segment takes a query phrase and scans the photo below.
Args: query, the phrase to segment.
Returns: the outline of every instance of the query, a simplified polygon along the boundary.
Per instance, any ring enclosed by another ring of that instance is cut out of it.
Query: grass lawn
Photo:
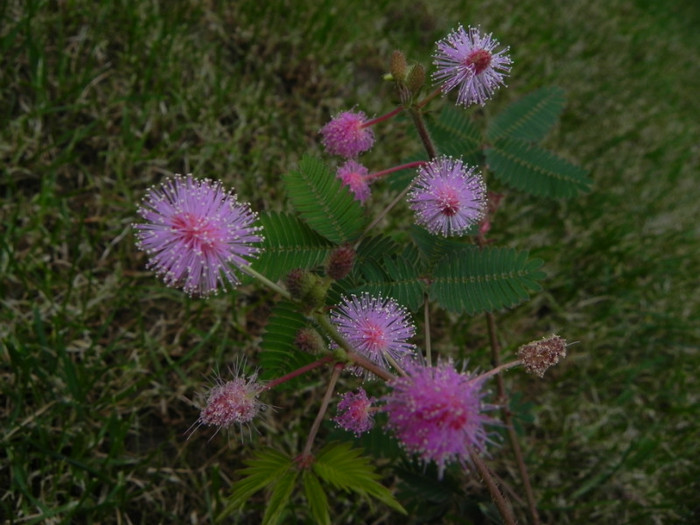
[[[507,85],[477,116],[488,116],[537,87],[557,84],[568,93],[561,124],[546,138],[546,147],[588,169],[595,185],[589,194],[566,201],[550,201],[508,192],[491,233],[497,244],[526,249],[545,260],[545,290],[520,307],[497,314],[500,341],[507,352],[553,331],[574,342],[567,360],[538,382],[518,373],[506,378],[517,403],[518,428],[543,523],[696,523],[700,521],[700,385],[698,176],[700,160],[700,4],[691,0],[571,0],[401,2],[397,0],[301,1],[7,0],[0,2],[0,517],[7,523],[209,523],[222,511],[242,463],[260,443],[291,451],[302,448],[326,379],[312,374],[302,392],[274,394],[251,445],[234,434],[197,432],[188,440],[185,432],[196,419],[202,393],[244,355],[252,366],[270,307],[270,294],[247,284],[233,294],[200,301],[165,286],[145,269],[146,257],[135,248],[131,225],[144,190],[173,172],[220,179],[258,210],[291,210],[279,179],[307,152],[321,154],[317,131],[335,112],[355,106],[374,116],[386,113],[395,105],[390,85],[382,80],[394,48],[428,66],[435,41],[459,24],[480,26],[510,47],[514,65]],[[470,366],[489,367],[484,318],[437,318],[435,347],[446,352],[471,350]],[[333,492],[333,523],[418,523],[426,508],[408,518]],[[399,123],[382,127],[367,162],[384,168],[402,162],[415,141]],[[522,494],[514,462],[506,446],[493,452],[491,465],[516,494]],[[261,493],[243,510],[226,519],[234,523],[258,523],[266,501]],[[288,523],[306,523],[305,499],[299,490]],[[458,492],[485,502],[487,492],[465,479]],[[454,500],[445,523],[469,523]],[[396,488],[391,472],[380,459],[385,485]]]

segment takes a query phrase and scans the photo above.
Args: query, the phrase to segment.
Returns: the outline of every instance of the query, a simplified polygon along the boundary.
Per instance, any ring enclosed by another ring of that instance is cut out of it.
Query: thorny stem
[[[502,405],[501,411],[504,423],[507,429],[509,438],[524,486],[528,503],[528,509],[533,525],[538,525],[540,523],[533,492],[527,469],[517,435],[514,428],[512,417],[508,404],[508,399],[502,375],[497,372],[496,377],[497,383],[498,397]],[[486,315],[489,336],[492,353],[492,364],[495,369],[500,369],[500,346],[497,339],[496,333],[495,320],[492,313],[487,312]]]
[[[490,492],[492,499],[498,508],[502,518],[507,525],[515,525],[515,518],[510,508],[503,495],[500,491],[488,467],[474,450],[470,446],[469,448],[470,456],[472,461],[481,475]]]
[[[304,448],[301,457],[306,458],[310,456],[313,442],[326,412],[336,384],[344,365],[340,364],[335,364],[329,383],[323,398],[321,406],[311,428]]]
[[[295,370],[285,375],[271,381],[264,386],[263,391],[272,389],[280,384],[299,376],[313,369],[335,360],[335,356],[331,355],[327,355],[322,358]]]

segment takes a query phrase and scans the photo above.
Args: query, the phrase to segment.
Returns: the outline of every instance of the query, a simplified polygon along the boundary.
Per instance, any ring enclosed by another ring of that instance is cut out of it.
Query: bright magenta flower
[[[373,297],[368,294],[364,294],[359,297],[353,295],[349,298],[343,298],[343,302],[335,308],[331,314],[331,320],[341,334],[356,351],[375,363],[388,368],[392,361],[401,365],[413,359],[415,355],[415,345],[407,342],[415,333],[415,328],[406,309],[390,298]]]
[[[433,81],[442,83],[441,90],[446,93],[458,87],[457,103],[466,106],[477,103],[483,106],[493,93],[500,85],[504,85],[504,78],[509,73],[512,62],[507,54],[508,48],[493,52],[499,44],[490,34],[482,35],[478,29],[471,27],[466,30],[461,26],[437,43],[437,50],[433,56],[435,65],[437,69],[433,75]]]
[[[357,200],[363,203],[370,197],[370,191],[368,177],[368,169],[364,166],[353,160],[348,160],[339,168],[336,175],[352,192]]]
[[[339,114],[324,126],[320,131],[322,135],[322,141],[326,149],[329,154],[338,155],[349,158],[355,157],[371,148],[374,143],[374,132],[366,125],[368,121],[365,114],[361,111],[357,112],[348,111]]]
[[[396,378],[390,385],[393,390],[384,397],[385,404],[383,410],[388,414],[388,425],[408,452],[418,454],[425,463],[432,461],[437,465],[441,477],[447,464],[456,461],[464,464],[469,460],[470,449],[476,453],[483,453],[489,440],[484,425],[496,423],[493,419],[485,415],[484,411],[492,408],[483,403],[483,379],[456,371],[451,362],[443,362],[434,367],[414,363],[407,367],[408,375]]]
[[[483,218],[487,207],[487,193],[485,184],[481,175],[475,168],[464,165],[461,160],[441,156],[420,167],[412,188],[408,195],[410,206],[416,215],[416,222],[432,233],[447,236],[462,235]]]
[[[259,227],[253,225],[257,217],[247,204],[239,203],[234,193],[224,190],[220,183],[208,179],[194,180],[190,174],[186,178],[176,174],[158,186],[149,189],[137,213],[147,222],[133,225],[138,239],[137,246],[149,254],[149,267],[162,277],[166,285],[181,287],[189,294],[205,296],[214,293],[226,282],[236,285],[239,281],[233,269],[249,265],[248,259],[256,256],[260,250],[255,244],[263,240]]]
[[[353,433],[358,436],[372,428],[374,420],[373,413],[370,411],[372,403],[377,399],[368,397],[366,392],[363,388],[359,388],[356,392],[347,392],[342,395],[342,398],[337,407],[338,414],[334,420],[338,426]]]

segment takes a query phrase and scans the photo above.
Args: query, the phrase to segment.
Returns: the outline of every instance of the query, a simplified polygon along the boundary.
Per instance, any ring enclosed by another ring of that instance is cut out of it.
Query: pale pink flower
[[[458,87],[457,103],[466,106],[476,102],[483,106],[497,88],[504,83],[504,78],[510,71],[512,61],[508,55],[508,48],[494,51],[499,44],[490,34],[483,34],[476,28],[470,27],[466,30],[461,26],[437,43],[437,50],[433,56],[437,69],[433,74],[433,80],[442,83],[441,89],[444,94]]]
[[[484,217],[487,206],[487,193],[485,184],[481,175],[475,168],[464,165],[461,160],[448,157],[439,157],[421,166],[418,170],[418,174],[408,195],[409,206],[416,213],[416,222],[426,228],[429,232],[447,237],[464,234]]]
[[[257,372],[249,376],[238,375],[228,382],[218,378],[217,383],[208,394],[206,402],[195,425],[200,426],[212,426],[217,427],[217,432],[221,429],[226,429],[235,425],[242,427],[248,426],[266,405],[257,398],[265,387],[257,381]]]
[[[133,225],[138,241],[136,245],[150,256],[149,265],[164,281],[167,285],[181,287],[189,294],[204,296],[214,293],[227,282],[235,286],[239,281],[234,270],[248,265],[250,259],[257,255],[261,249],[253,245],[261,242],[260,227],[253,225],[257,217],[247,204],[238,202],[235,194],[224,189],[220,183],[208,179],[196,180],[189,176],[174,175],[159,186],[148,189],[138,213],[146,222]]]
[[[394,363],[401,365],[415,357],[415,346],[407,341],[415,334],[415,328],[406,309],[390,298],[374,297],[366,293],[359,296],[344,297],[343,302],[332,311],[331,320],[340,333],[355,350],[373,362],[387,368]]]

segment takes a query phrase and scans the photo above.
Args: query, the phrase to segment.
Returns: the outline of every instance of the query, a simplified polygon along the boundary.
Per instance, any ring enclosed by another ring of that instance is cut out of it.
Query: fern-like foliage
[[[354,292],[367,292],[374,296],[382,296],[394,298],[400,304],[412,311],[418,310],[422,304],[424,299],[425,284],[420,275],[419,267],[416,263],[416,258],[410,258],[403,256],[385,256],[379,262],[371,261],[366,262],[360,269],[364,281]]]
[[[422,262],[426,272],[430,273],[438,262],[447,254],[471,245],[471,242],[466,237],[460,238],[447,238],[431,234],[426,230],[416,225],[410,226],[410,235],[418,251],[419,257]],[[476,224],[468,231],[466,235],[475,235],[478,231],[479,226]]]
[[[504,137],[508,137],[535,142],[542,140],[557,121],[565,103],[564,91],[560,87],[552,86],[539,89],[512,104],[492,120],[487,129],[487,137],[489,141],[495,141]]]
[[[304,491],[309,506],[309,510],[315,522],[320,525],[330,525],[331,521],[330,522],[328,499],[326,494],[317,476],[309,470],[305,470],[302,475]]]
[[[260,364],[262,369],[261,378],[267,380],[279,377],[312,362],[315,358],[311,355],[298,349],[294,343],[297,333],[307,325],[306,319],[291,302],[281,301],[274,307],[265,330],[261,343]],[[300,386],[301,377],[279,384],[278,389],[290,389]]]
[[[283,453],[270,448],[257,450],[254,457],[243,462],[248,466],[238,472],[244,477],[234,484],[233,491],[228,504],[218,519],[224,518],[239,509],[257,492],[268,487],[274,487],[280,479],[288,479],[281,488],[285,491],[289,483],[289,473],[296,475],[296,471],[293,467],[292,459]]]
[[[530,292],[542,289],[537,281],[544,278],[544,272],[538,270],[544,262],[540,259],[529,259],[526,251],[519,252],[508,248],[479,248],[470,246],[446,255],[437,265],[432,276],[433,280],[430,289],[430,297],[435,300],[443,307],[452,312],[474,314],[513,306],[527,299]]]
[[[440,153],[451,156],[462,158],[465,163],[472,165],[480,165],[482,158],[481,150],[483,141],[481,133],[469,117],[467,113],[452,105],[446,105],[437,119],[431,119],[427,121],[428,129]]]
[[[282,177],[292,203],[303,219],[312,229],[331,241],[338,244],[351,241],[358,237],[364,224],[364,212],[359,202],[355,200],[348,188],[333,174],[325,164],[318,159],[307,155],[303,157],[297,170],[291,172]]]
[[[325,238],[315,232],[293,215],[284,213],[268,212],[260,215],[260,222],[263,228],[265,238],[262,253],[253,265],[253,268],[264,275],[269,279],[275,281],[287,274],[291,268],[302,268],[309,269],[322,264],[334,246]]]
[[[592,183],[585,170],[550,152],[519,139],[504,138],[496,141],[494,145],[486,149],[486,157],[488,166],[499,179],[513,188],[538,196],[554,198],[570,198],[581,192],[588,192]]]
[[[320,478],[336,488],[357,493],[361,496],[371,496],[381,501],[393,509],[405,514],[405,510],[395,498],[391,492],[377,481],[380,477],[375,471],[368,458],[362,456],[360,450],[351,448],[349,443],[331,443],[322,449],[318,454],[312,468],[314,473]]]

